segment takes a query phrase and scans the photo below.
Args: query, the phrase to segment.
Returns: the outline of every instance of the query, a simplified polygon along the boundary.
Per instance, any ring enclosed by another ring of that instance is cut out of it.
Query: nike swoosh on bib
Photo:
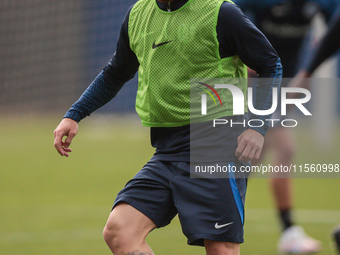
[[[156,45],[156,41],[155,41],[152,46],[152,49],[154,49],[158,47],[169,43],[173,41],[171,41],[164,42],[157,44]]]
[[[218,225],[218,222],[216,222],[215,227],[215,229],[219,229],[227,226],[233,224],[233,222],[227,223],[228,224]]]

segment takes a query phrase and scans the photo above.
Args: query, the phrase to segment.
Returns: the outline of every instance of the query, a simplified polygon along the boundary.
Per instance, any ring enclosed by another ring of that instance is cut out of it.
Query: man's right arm
[[[133,78],[139,67],[139,63],[135,54],[131,49],[128,34],[128,23],[131,6],[123,22],[117,44],[117,48],[112,58],[109,62],[80,97],[67,112],[63,119],[54,132],[54,145],[60,155],[68,157],[71,150],[68,148],[72,141],[73,137],[77,134],[78,128],[78,122],[96,110],[104,105],[116,96],[116,95],[126,82]],[[66,137],[65,141],[62,140]]]
[[[81,96],[78,101],[75,102],[63,118],[70,118],[78,122],[113,99],[126,82],[133,78],[138,69],[139,65],[137,58],[132,49],[131,51],[128,34],[128,24],[129,16],[132,6],[128,12],[123,22],[117,44],[116,51],[110,61],[99,74]]]

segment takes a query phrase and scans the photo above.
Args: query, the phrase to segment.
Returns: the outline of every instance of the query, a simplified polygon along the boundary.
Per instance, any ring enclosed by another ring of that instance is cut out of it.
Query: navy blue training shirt
[[[221,6],[218,18],[217,31],[217,35],[220,46],[219,51],[222,58],[238,55],[245,64],[258,73],[260,78],[280,78],[282,75],[282,68],[280,60],[276,52],[266,38],[249,20],[236,5],[225,1]],[[128,32],[128,23],[131,6],[123,22],[117,44],[116,51],[110,61],[78,100],[63,117],[72,119],[78,122],[114,98],[123,85],[135,75],[138,70],[139,64],[136,55],[130,48]],[[189,161],[190,155],[190,127],[188,126],[169,128],[150,128],[152,146],[156,148],[155,159],[177,161]],[[271,91],[273,86],[280,86],[279,79],[267,79],[271,82],[260,82],[257,91],[257,98],[255,102],[255,108],[261,110],[270,108],[271,104]],[[170,5],[157,2],[159,8],[163,10],[169,10],[174,11],[182,7],[188,0],[178,0],[171,3]],[[226,152],[226,158],[234,159],[235,150],[238,144],[229,145],[230,150]],[[254,129],[264,135],[268,128],[268,123],[263,127]],[[233,136],[238,135],[245,130],[240,129],[238,133],[233,132]],[[263,119],[268,118],[268,116],[256,116],[256,118]],[[220,134],[226,137],[232,134]]]
[[[300,51],[303,45],[307,33],[310,28],[311,21],[317,13],[321,13],[327,21],[331,18],[340,2],[340,0],[260,0],[256,1],[252,0],[235,0],[234,2],[239,5],[241,9],[251,16],[255,24],[265,35],[272,44],[279,55],[284,66],[283,77],[294,77],[298,71]]]

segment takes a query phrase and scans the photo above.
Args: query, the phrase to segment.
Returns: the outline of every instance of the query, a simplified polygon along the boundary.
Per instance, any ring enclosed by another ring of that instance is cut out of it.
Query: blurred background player
[[[307,62],[305,67],[299,71],[299,72],[293,80],[289,85],[293,87],[303,87],[308,89],[310,85],[309,79],[317,68],[327,59],[334,54],[340,49],[340,8],[338,7],[337,11],[333,16],[330,22],[329,28],[327,32],[322,39],[318,47],[316,48],[312,58]],[[332,234],[337,250],[338,254],[340,254],[340,226],[334,230]]]
[[[340,227],[337,227],[334,231],[332,235],[333,235],[334,240],[337,250],[338,254],[340,254]]]
[[[246,0],[235,0],[234,2],[250,17],[260,30],[264,33],[278,53],[282,61],[283,73],[283,78],[291,78],[295,76],[298,70],[300,64],[299,57],[307,35],[310,28],[311,22],[317,13],[321,13],[325,18],[327,23],[340,1],[336,0],[275,0],[271,1],[267,0],[256,1]],[[301,227],[295,224],[291,212],[293,207],[292,188],[292,180],[287,176],[282,176],[282,172],[271,176],[270,183],[273,195],[281,222],[282,226],[282,232],[278,246],[280,252],[289,253],[305,253],[318,252],[321,248],[320,243],[307,235]],[[273,155],[273,165],[279,165],[288,166],[292,164],[295,149],[295,145],[290,131],[286,128],[276,126],[268,132],[265,141],[265,149],[270,148]],[[274,119],[282,119],[279,108],[273,116]],[[287,86],[283,80],[282,86]]]
[[[296,78],[310,78],[316,69],[327,59],[338,51],[340,47],[340,8],[339,6],[336,12],[329,23],[329,28],[326,34],[325,34],[317,48],[315,50],[312,57],[300,71],[290,85],[291,86],[301,87],[305,87],[307,83],[301,80]],[[296,83],[300,81],[302,83]]]

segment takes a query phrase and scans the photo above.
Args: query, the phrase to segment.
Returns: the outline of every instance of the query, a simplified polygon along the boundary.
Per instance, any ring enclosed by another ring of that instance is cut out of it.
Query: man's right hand
[[[54,145],[56,149],[61,156],[65,156],[68,157],[70,152],[72,151],[69,147],[71,143],[73,138],[74,138],[78,131],[78,124],[77,122],[73,120],[68,118],[64,118],[60,123],[56,129],[54,131]],[[65,141],[63,138],[66,137]]]

